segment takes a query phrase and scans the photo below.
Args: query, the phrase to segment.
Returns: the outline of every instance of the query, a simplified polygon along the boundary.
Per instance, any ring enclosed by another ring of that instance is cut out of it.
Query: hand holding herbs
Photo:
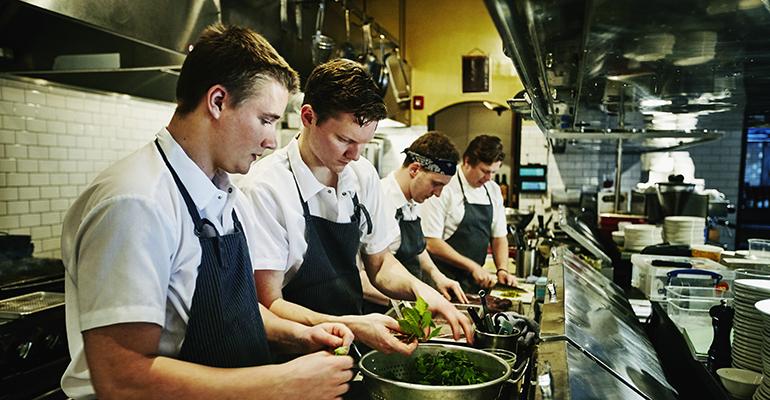
[[[440,332],[432,318],[432,314],[428,309],[428,305],[422,297],[418,297],[414,307],[407,307],[402,305],[400,309],[403,318],[398,320],[399,326],[403,334],[407,335],[405,342],[411,342],[416,339],[420,342],[425,342],[432,338],[437,336]]]

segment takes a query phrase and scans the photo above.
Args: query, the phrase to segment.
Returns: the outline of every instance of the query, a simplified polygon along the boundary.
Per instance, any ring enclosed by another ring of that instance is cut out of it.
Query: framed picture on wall
[[[485,92],[489,92],[489,57],[484,54],[471,54],[462,56],[462,93]]]

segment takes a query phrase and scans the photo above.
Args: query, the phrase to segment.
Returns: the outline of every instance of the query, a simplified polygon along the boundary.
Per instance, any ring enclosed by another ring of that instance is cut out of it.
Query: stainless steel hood
[[[219,20],[220,16],[219,0],[81,0],[73,1],[7,0],[0,3],[0,72],[36,78],[82,87],[115,92],[166,101],[174,101],[177,76],[188,47],[197,37],[205,26]]]
[[[770,110],[770,2],[766,0],[646,0],[484,0],[502,39],[504,48],[513,61],[527,91],[533,117],[549,138],[600,140],[622,138],[634,140],[649,149],[680,146],[692,142],[717,138],[723,133],[740,130],[745,112],[766,113]]]

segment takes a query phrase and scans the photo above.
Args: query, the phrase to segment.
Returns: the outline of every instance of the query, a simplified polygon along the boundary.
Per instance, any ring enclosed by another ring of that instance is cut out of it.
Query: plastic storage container
[[[732,291],[733,283],[735,279],[735,272],[712,260],[700,258],[671,256],[633,254],[631,258],[632,266],[632,286],[637,287],[652,301],[663,301],[666,297],[666,288],[669,284],[669,278],[667,274],[672,271],[684,269],[690,267],[697,270],[704,270],[714,272],[722,276],[720,284],[725,285],[727,290]],[[688,282],[692,286],[713,286],[713,280],[695,278]]]

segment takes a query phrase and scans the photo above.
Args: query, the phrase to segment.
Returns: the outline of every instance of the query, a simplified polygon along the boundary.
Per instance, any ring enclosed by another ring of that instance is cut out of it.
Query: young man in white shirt
[[[508,253],[507,228],[501,192],[499,186],[491,179],[501,166],[504,155],[502,144],[499,138],[487,135],[479,135],[471,141],[463,155],[463,160],[459,171],[446,186],[441,197],[429,199],[422,207],[422,227],[427,240],[427,248],[440,270],[450,278],[458,280],[466,292],[475,292],[482,288],[490,288],[497,282],[514,286],[516,282],[515,276],[508,272]],[[489,245],[491,249],[496,268],[496,274],[490,273],[483,269]]]
[[[380,314],[362,315],[363,295],[355,258],[360,249],[364,266],[372,283],[388,296],[405,299],[424,298],[434,312],[441,313],[451,326],[456,338],[463,332],[472,338],[471,322],[436,291],[407,272],[387,249],[393,238],[393,219],[385,214],[377,172],[369,161],[359,157],[364,146],[372,139],[378,122],[386,116],[384,103],[373,80],[360,64],[349,60],[339,59],[317,66],[307,79],[300,117],[303,126],[299,135],[286,146],[260,161],[239,184],[254,206],[261,223],[257,228],[262,232],[257,242],[250,242],[264,257],[255,267],[260,301],[277,315],[307,324],[334,321],[345,323],[365,345],[386,352],[411,353],[417,343],[404,344],[393,336],[392,331],[400,331],[399,325],[393,318]]]
[[[455,173],[459,155],[455,147],[447,136],[439,132],[431,131],[420,136],[404,152],[405,158],[400,168],[392,172],[381,180],[385,209],[389,216],[395,219],[398,226],[397,236],[389,246],[391,253],[416,277],[432,285],[448,300],[454,300],[461,303],[467,303],[467,299],[458,282],[448,278],[437,268],[426,250],[426,241],[422,231],[418,205],[433,196],[439,197],[444,187]],[[389,299],[371,286],[366,276],[362,274],[362,282],[367,300],[376,305],[387,305]]]
[[[228,181],[228,173],[245,173],[265,148],[275,148],[275,125],[285,109],[289,93],[298,89],[298,76],[263,37],[248,29],[215,25],[206,29],[184,62],[177,86],[178,107],[167,127],[159,132],[156,139],[102,172],[72,205],[65,218],[62,235],[62,253],[67,272],[65,285],[67,328],[71,361],[61,381],[65,393],[72,398],[135,399],[165,398],[196,399],[230,398],[279,399],[296,398],[333,399],[346,391],[353,359],[331,355],[328,349],[350,343],[354,335],[342,324],[326,324],[310,327],[276,317],[258,303],[250,260],[261,256],[246,244],[258,233],[252,228],[259,224],[242,193]],[[297,352],[317,351],[282,365],[272,365],[268,340],[274,349]]]

